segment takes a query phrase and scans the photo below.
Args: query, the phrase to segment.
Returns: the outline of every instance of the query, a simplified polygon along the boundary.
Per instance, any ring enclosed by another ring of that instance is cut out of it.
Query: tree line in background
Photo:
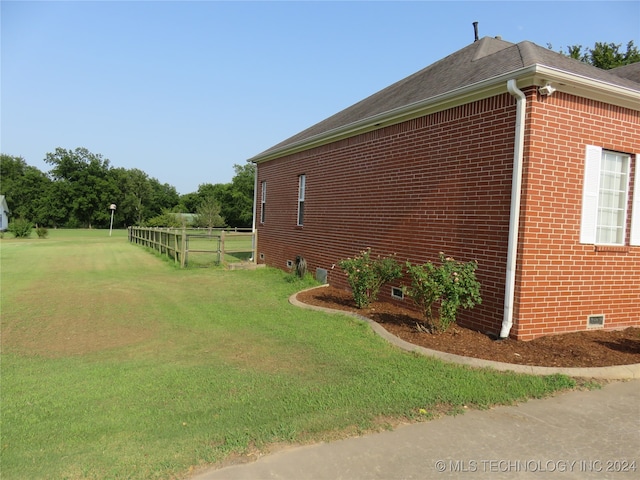
[[[194,214],[188,222],[196,226],[209,227],[217,226],[250,227],[252,222],[253,197],[255,166],[248,163],[244,166],[234,165],[235,175],[229,184],[201,184],[196,192],[180,196],[174,186],[163,184],[138,169],[113,168],[108,160],[83,148],[72,150],[57,148],[54,153],[48,153],[44,161],[52,167],[47,174],[27,164],[24,158],[0,154],[0,194],[5,195],[12,219],[20,219],[44,227],[87,228],[108,228],[111,220],[110,204],[116,204],[113,222],[114,228],[122,228],[133,225],[182,227],[188,217],[178,214],[185,213]]]
[[[560,52],[570,57],[584,62],[605,70],[640,62],[640,52],[633,41],[629,41],[626,46],[626,52],[621,51],[621,44],[600,42],[596,42],[593,48],[584,47],[581,45],[574,45],[567,47],[567,52],[560,50]],[[547,44],[549,49],[553,48],[551,44]]]
[[[229,184],[200,184],[197,192],[180,196],[174,187],[168,184],[162,184],[139,169],[112,168],[108,160],[83,148],[68,150],[57,148],[54,153],[48,153],[44,161],[52,167],[48,173],[43,173],[35,167],[27,165],[23,158],[0,154],[0,194],[5,195],[12,218],[45,227],[102,228],[109,226],[111,212],[108,205],[115,203],[114,224],[115,228],[133,225],[181,227],[188,218],[178,213],[195,214],[191,223],[204,227],[222,226],[250,227],[252,223],[255,165],[247,163],[243,166],[234,165],[235,175]],[[580,45],[569,46],[563,54],[605,70],[634,63],[640,62],[640,52],[631,40],[623,53],[620,44],[597,42],[592,49]]]

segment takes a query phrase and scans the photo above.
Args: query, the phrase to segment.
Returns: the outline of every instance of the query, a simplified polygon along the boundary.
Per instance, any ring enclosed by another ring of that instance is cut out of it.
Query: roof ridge
[[[475,54],[471,60],[473,62],[477,61],[486,57],[497,53],[507,48],[511,47],[516,44],[505,41],[500,38],[491,37],[485,36],[477,42],[471,45],[478,43]]]
[[[559,73],[570,79],[588,79],[602,84],[604,88],[615,87],[640,92],[640,83],[626,77],[635,76],[635,69],[630,69],[629,75],[619,76],[538,45],[530,41],[515,43],[492,37],[483,38],[380,90],[253,157],[256,161],[293,147],[299,148],[309,141],[322,141],[337,132],[345,132],[365,124],[367,120],[381,118],[412,106],[423,105],[428,101],[466,89],[483,87],[508,75],[529,75],[540,67]],[[623,71],[615,73],[628,73]]]

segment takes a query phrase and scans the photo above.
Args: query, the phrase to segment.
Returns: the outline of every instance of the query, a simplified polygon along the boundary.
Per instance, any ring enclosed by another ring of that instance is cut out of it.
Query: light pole
[[[110,208],[111,212],[111,218],[109,236],[111,237],[112,232],[113,220],[114,212],[116,209],[116,204],[111,204],[109,208]]]

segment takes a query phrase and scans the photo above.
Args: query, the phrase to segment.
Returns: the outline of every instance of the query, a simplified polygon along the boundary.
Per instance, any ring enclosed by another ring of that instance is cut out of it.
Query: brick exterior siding
[[[640,153],[640,112],[604,104],[558,92],[550,97],[533,97],[529,99],[530,106],[528,120],[529,129],[523,185],[521,230],[516,311],[513,335],[519,339],[528,340],[542,335],[587,329],[588,315],[605,315],[605,328],[620,328],[640,324],[640,247],[629,247],[631,201],[634,186],[640,188],[633,176],[637,159],[633,154]],[[581,209],[586,145],[595,145],[610,150],[632,154],[631,175],[625,247],[596,249],[593,245],[580,244]]]
[[[343,272],[335,264],[369,246],[375,255],[396,254],[399,261],[417,263],[436,260],[439,251],[463,261],[478,260],[479,267],[476,273],[482,287],[483,303],[459,315],[459,323],[486,332],[498,334],[503,316],[514,141],[516,101],[507,93],[258,164],[258,187],[267,182],[265,222],[258,225],[258,262],[287,270],[286,262],[303,255],[312,273],[318,268],[328,269],[328,282],[339,288],[348,288]],[[630,153],[640,151],[638,113],[612,108],[560,94],[539,99],[534,88],[526,89],[528,103],[525,145],[525,163],[515,309],[512,337],[528,340],[545,334],[585,329],[587,314],[606,314],[606,328],[639,324],[640,247],[611,252],[595,252],[593,246],[579,244],[580,213],[585,143]],[[297,226],[298,177],[306,174],[304,226]],[[389,286],[385,286],[380,298],[392,302]],[[400,302],[412,308],[410,298]],[[255,218],[261,218],[259,201]]]

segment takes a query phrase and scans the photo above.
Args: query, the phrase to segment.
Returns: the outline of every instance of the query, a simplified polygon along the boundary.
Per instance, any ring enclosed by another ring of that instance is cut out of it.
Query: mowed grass
[[[186,478],[200,468],[276,444],[325,440],[381,428],[402,421],[426,420],[437,413],[522,401],[573,386],[573,381],[563,376],[538,377],[464,368],[398,350],[376,336],[366,324],[353,318],[300,309],[287,303],[288,296],[308,285],[290,281],[287,274],[276,270],[226,271],[219,269],[179,269],[143,248],[128,244],[125,232],[56,230],[47,239],[1,240],[2,361],[1,366],[1,478],[6,479],[121,479]]]
[[[231,232],[224,235],[224,246],[222,246],[219,238],[220,230],[213,230],[213,237],[208,236],[206,230],[202,230],[202,234],[199,232],[194,232],[189,236],[188,245],[189,252],[187,256],[187,265],[190,267],[208,267],[218,265],[221,263],[235,263],[249,260],[252,256],[253,252],[252,237],[249,235]],[[225,255],[223,256],[217,251],[224,247]]]

